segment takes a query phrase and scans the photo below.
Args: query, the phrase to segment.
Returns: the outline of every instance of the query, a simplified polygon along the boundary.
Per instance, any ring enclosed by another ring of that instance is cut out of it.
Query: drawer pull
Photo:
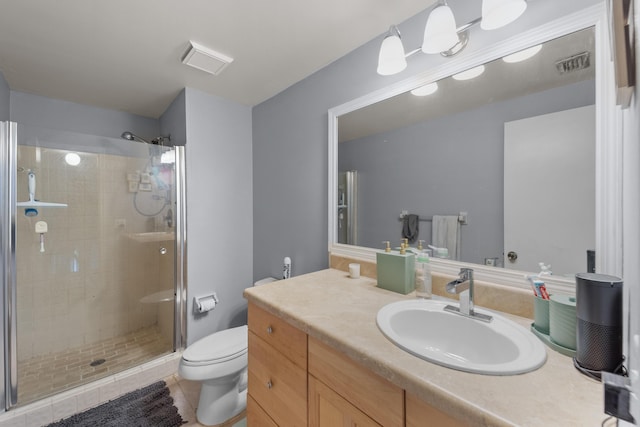
[[[273,331],[272,326],[268,326],[266,330],[268,334],[272,334]]]
[[[273,386],[272,382],[270,381],[272,380],[268,380],[266,384],[266,387],[269,389],[271,389]]]

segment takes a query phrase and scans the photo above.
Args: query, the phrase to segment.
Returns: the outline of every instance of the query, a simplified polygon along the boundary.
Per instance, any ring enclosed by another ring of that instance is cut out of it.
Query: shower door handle
[[[165,255],[167,253],[167,249],[165,247],[161,247],[159,250],[159,252],[161,255]]]

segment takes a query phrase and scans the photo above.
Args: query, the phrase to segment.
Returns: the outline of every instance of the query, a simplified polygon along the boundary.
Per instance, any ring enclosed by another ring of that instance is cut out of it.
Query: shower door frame
[[[0,292],[0,307],[3,312],[0,321],[3,334],[3,349],[1,362],[3,369],[0,370],[3,386],[0,391],[5,410],[17,403],[17,366],[16,289],[15,236],[16,188],[16,178],[17,162],[16,158],[17,142],[17,122],[0,122],[0,207],[0,235],[2,275],[2,292]]]
[[[17,332],[17,305],[16,254],[15,250],[16,240],[16,214],[18,122],[0,121],[0,281],[1,288],[0,295],[0,325],[3,335],[3,351],[0,351],[0,400],[0,413],[10,409],[18,404]],[[175,153],[175,202],[175,227],[174,290],[175,294],[174,309],[174,333],[173,352],[181,351],[186,345],[186,312],[187,308],[186,293],[187,276],[186,263],[186,146],[173,146]]]

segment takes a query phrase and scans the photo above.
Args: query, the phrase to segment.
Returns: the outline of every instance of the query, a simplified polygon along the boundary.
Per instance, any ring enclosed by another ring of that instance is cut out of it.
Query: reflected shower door
[[[338,243],[354,245],[358,244],[358,185],[358,175],[356,170],[339,172],[338,183]]]
[[[15,269],[17,395],[17,403],[21,405],[122,371],[173,351],[175,347],[176,241],[176,187],[175,148],[18,125],[15,175],[16,191],[15,230]]]

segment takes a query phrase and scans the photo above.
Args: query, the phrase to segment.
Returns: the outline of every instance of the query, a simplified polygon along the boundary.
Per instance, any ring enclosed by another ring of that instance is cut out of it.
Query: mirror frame
[[[560,18],[507,39],[487,46],[471,54],[453,58],[445,64],[428,70],[328,110],[328,249],[330,255],[347,257],[375,263],[377,249],[337,243],[338,117],[428,83],[442,79],[459,72],[500,58],[516,51],[590,27],[595,27],[596,109],[596,262],[597,272],[622,277],[622,155],[621,110],[616,104],[615,76],[611,53],[611,39],[606,7],[604,2]],[[478,280],[530,290],[530,286],[525,276],[527,272],[434,258],[432,258],[432,272],[456,276],[461,267],[472,267]],[[552,276],[544,279],[551,292],[575,293],[575,281],[571,278]]]

